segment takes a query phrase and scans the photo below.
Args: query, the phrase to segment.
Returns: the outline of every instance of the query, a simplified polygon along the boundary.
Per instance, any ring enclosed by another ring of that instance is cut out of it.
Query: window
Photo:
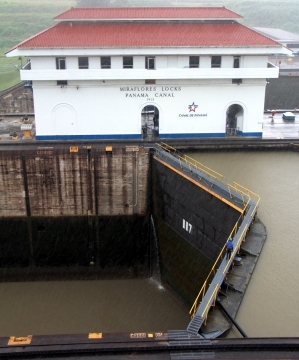
[[[145,68],[148,69],[155,69],[155,57],[151,56],[146,56],[145,59]]]
[[[133,68],[133,57],[131,56],[124,56],[123,59],[123,67],[124,69],[129,68]]]
[[[79,57],[78,60],[78,65],[79,69],[88,69],[89,67],[89,61],[88,57]]]
[[[145,84],[152,85],[152,84],[156,84],[156,80],[152,79],[147,79],[146,81],[145,79]]]
[[[199,68],[199,56],[190,56],[189,59],[189,68]]]
[[[238,56],[234,56],[234,60],[233,65],[234,68],[239,68],[240,66],[240,57]]]
[[[68,84],[67,80],[58,80],[57,83],[57,85],[64,86],[68,85]]]
[[[58,57],[60,58],[56,58],[56,69],[66,69],[66,58],[62,57]]]
[[[238,84],[238,85],[242,83],[242,79],[232,79],[232,84]]]
[[[212,56],[211,59],[211,67],[214,68],[220,68],[221,66],[221,56]]]
[[[110,69],[111,67],[111,57],[106,56],[102,56],[104,57],[101,57],[101,68],[104,69]]]
[[[32,90],[32,81],[28,81],[28,80],[24,82],[24,88],[31,88]]]

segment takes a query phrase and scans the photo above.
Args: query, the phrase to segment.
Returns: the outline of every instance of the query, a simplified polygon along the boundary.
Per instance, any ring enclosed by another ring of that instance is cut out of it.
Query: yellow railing
[[[165,151],[176,157],[179,161],[182,168],[182,162],[183,162],[188,165],[190,172],[194,169],[200,170],[202,172],[211,178],[218,181],[222,182],[224,176],[215,171],[209,168],[192,158],[186,155],[181,153],[176,149],[162,142],[162,143],[155,144]],[[213,184],[210,185],[213,186]]]
[[[225,251],[225,245],[221,251],[210,272],[192,306],[189,312],[192,318],[194,317],[202,300],[205,295],[206,290],[208,282],[210,284],[212,280],[212,275],[215,275],[216,271],[216,267],[221,263],[223,258],[223,254]],[[220,285],[218,283],[213,291],[213,292],[208,300],[204,309],[200,315],[206,322],[210,305],[213,300],[213,306],[215,306],[216,299],[218,295],[218,290],[220,289]],[[245,239],[248,228],[247,224],[242,232],[242,233],[235,247],[235,249],[231,256],[234,257],[236,253],[240,251],[241,244]],[[236,223],[232,232],[229,237],[235,237],[238,227],[238,223]],[[223,271],[223,275],[227,274],[228,268],[231,265],[229,261],[225,267]]]
[[[250,215],[251,221],[253,221],[260,199],[258,195],[241,185],[235,182],[231,184],[227,181],[224,176],[186,155],[181,153],[174,148],[162,142],[163,143],[156,143],[158,152],[160,147],[161,149],[175,157],[179,160],[180,166],[182,169],[182,163],[188,166],[191,173],[194,169],[199,170],[203,175],[199,177],[201,181],[206,177],[210,178],[207,182],[208,186],[213,186],[216,182],[220,182],[221,184],[226,186],[231,199],[233,196],[233,192],[237,193],[241,198],[243,203],[243,210],[240,217],[234,226],[228,238],[235,238],[237,233],[244,218],[247,213],[250,204],[254,203],[255,205]],[[195,315],[200,304],[206,293],[206,291],[213,279],[223,259],[223,255],[225,252],[225,244],[219,254],[200,290],[189,312],[192,318]],[[245,239],[250,224],[246,224],[239,238],[232,256],[234,256],[240,250],[241,244]],[[215,302],[218,292],[220,286],[216,286],[211,297],[207,302],[207,305],[200,316],[206,318],[209,306],[212,300]],[[225,274],[230,263],[229,261],[224,270]]]
[[[228,180],[226,180],[224,176],[199,162],[192,158],[180,152],[176,149],[169,145],[165,143],[161,142],[156,144],[158,148],[160,148],[178,159],[182,169],[182,163],[186,164],[191,172],[195,169],[200,171],[203,175],[201,177],[199,174],[199,179],[203,180],[204,175],[210,179],[208,185],[212,187],[216,182],[218,182],[227,187],[230,198],[234,197],[233,196],[233,191],[238,194],[241,198],[244,206],[243,211],[244,213],[252,197],[254,198],[253,202],[254,201],[259,199],[258,195],[254,193],[248,189],[242,186],[235,182],[231,185]]]
[[[224,245],[219,254],[217,258],[201,288],[189,312],[192,318],[196,313],[201,301],[205,295],[206,291],[206,289],[210,284],[214,275],[215,275],[217,271],[219,266],[223,259],[223,255],[226,251],[226,249],[225,245]],[[239,227],[239,223],[238,220],[228,238],[232,237],[233,238],[234,238],[236,234]]]
[[[189,312],[191,319],[195,315],[200,304],[206,292],[206,288],[209,286],[213,279],[213,275],[215,275],[221,262],[222,262],[223,256],[226,249],[225,244],[219,254],[207,277],[202,286]],[[241,244],[245,241],[247,232],[249,228],[249,224],[246,224],[239,238],[234,251],[232,255],[232,259],[236,253],[240,251]],[[240,226],[241,216],[234,226],[234,227],[229,236],[227,240],[231,237],[235,238],[238,230]],[[258,198],[258,199],[250,215],[251,221],[253,221],[260,199],[260,197],[256,194],[255,194]],[[208,310],[208,305],[202,314],[199,315],[202,317],[207,317],[206,310]],[[223,271],[223,275],[227,272],[227,268],[230,264],[229,261]],[[212,297],[215,293],[215,301],[218,292],[213,291]]]

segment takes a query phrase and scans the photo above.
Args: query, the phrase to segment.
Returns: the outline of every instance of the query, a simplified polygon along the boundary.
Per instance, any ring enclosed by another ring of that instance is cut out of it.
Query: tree
[[[145,0],[77,0],[77,6],[80,7],[142,7],[147,6],[145,7],[162,6],[172,6],[172,0],[167,0],[163,2],[165,3],[161,3],[161,0],[147,0],[146,5],[144,1]]]
[[[77,6],[80,7],[110,7],[115,6],[115,1],[113,0],[78,0],[77,2]]]

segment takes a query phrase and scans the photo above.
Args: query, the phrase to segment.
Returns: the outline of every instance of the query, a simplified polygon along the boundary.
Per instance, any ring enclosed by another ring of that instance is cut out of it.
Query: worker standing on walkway
[[[272,118],[271,122],[274,122],[274,117],[276,113],[276,110],[274,109],[272,110],[271,111]]]
[[[233,245],[233,239],[231,238],[230,237],[226,244],[226,259],[229,260],[231,256],[231,254],[233,250],[234,246]]]
[[[143,140],[144,139],[146,139],[147,135],[147,124],[144,124],[142,127]]]

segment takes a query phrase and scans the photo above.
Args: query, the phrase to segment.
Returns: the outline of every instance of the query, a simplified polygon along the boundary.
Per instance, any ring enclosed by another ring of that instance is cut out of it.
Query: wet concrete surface
[[[263,119],[263,139],[299,139],[299,114],[296,114],[295,121],[284,121],[282,118],[282,113],[276,113],[272,120],[271,113],[265,113]]]
[[[28,124],[32,124],[31,137],[29,138],[25,138],[24,133],[25,132],[21,130],[21,126],[24,124],[22,116],[3,116],[1,117],[0,118],[0,141],[3,142],[13,142],[23,140],[21,141],[35,140],[35,122],[34,117],[29,117],[28,120]]]

